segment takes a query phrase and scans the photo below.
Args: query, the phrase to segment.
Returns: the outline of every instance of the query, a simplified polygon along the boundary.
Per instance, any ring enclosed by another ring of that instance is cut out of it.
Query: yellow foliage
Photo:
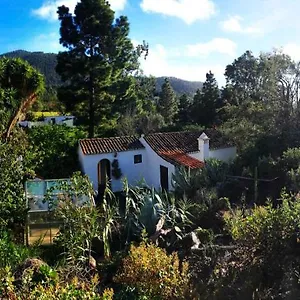
[[[46,117],[53,117],[61,115],[61,114],[62,113],[53,111],[45,112],[37,111],[39,112],[34,112],[32,113],[35,118]]]
[[[123,261],[123,270],[115,277],[115,281],[124,285],[136,288],[141,295],[156,299],[187,299],[190,288],[189,282],[188,263],[186,262],[180,263],[177,253],[167,254],[165,250],[158,247],[152,244],[147,244],[143,242],[137,247],[132,245],[128,256]]]
[[[31,277],[22,278],[22,282],[21,286],[15,286],[14,281],[15,279],[9,267],[4,269],[0,269],[0,299],[15,300],[21,300],[25,299],[32,300],[63,300],[67,299],[82,300],[112,300],[114,293],[112,289],[105,289],[101,296],[96,288],[99,282],[98,276],[92,279],[90,283],[86,282],[80,282],[76,277],[69,283],[60,281],[56,282],[45,282],[34,284]]]

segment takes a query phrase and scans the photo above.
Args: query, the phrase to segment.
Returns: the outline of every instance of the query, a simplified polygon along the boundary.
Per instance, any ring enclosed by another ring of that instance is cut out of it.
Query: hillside
[[[16,50],[18,51],[9,52],[1,55],[1,56],[5,56],[11,58],[16,58],[18,57],[23,59],[27,61],[32,65],[38,69],[41,73],[45,75],[46,80],[46,84],[49,86],[58,86],[60,83],[60,78],[56,72],[55,70],[56,62],[57,64],[56,58],[56,54],[51,53],[37,52],[30,52],[22,50]]]
[[[27,61],[32,65],[38,69],[39,69],[41,73],[45,75],[46,81],[47,86],[56,86],[60,85],[60,78],[55,71],[56,61],[56,54],[52,53],[36,52],[31,52],[23,50],[15,50],[17,51],[10,52],[0,55],[12,58],[19,57]],[[191,94],[195,94],[196,90],[202,87],[202,83],[189,81],[184,80],[173,77],[168,77],[170,81],[171,85],[177,94],[184,94],[182,93]],[[157,90],[159,91],[163,82],[165,77],[158,77],[156,83]]]
[[[194,94],[197,90],[202,88],[202,82],[196,81],[188,81],[173,77],[167,77],[169,80],[171,85],[177,94]],[[156,85],[157,91],[160,91],[165,78],[166,77],[157,77],[156,80]]]

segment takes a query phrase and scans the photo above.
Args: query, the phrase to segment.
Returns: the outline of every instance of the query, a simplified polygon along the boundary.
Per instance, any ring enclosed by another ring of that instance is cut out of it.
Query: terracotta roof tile
[[[204,167],[204,162],[201,161],[190,156],[185,153],[179,152],[159,152],[158,154],[164,159],[169,162],[173,164],[178,164],[183,166],[188,167],[192,169],[196,169]]]
[[[117,152],[126,151],[130,150],[143,149],[144,147],[137,137],[131,136],[125,136],[123,137],[101,138],[85,139],[79,140],[79,144],[83,152],[83,154],[88,155]]]
[[[203,131],[184,131],[182,132],[175,132],[155,133],[147,135],[144,138],[154,151],[177,151],[181,152],[188,153],[199,151],[198,148],[198,142],[197,140],[203,132]],[[232,146],[232,142],[226,137],[222,133],[215,129],[209,129],[204,131],[205,132],[210,139],[210,148],[215,149]]]

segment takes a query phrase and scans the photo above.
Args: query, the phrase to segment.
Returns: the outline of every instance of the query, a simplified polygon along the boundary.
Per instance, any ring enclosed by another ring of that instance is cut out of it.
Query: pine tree
[[[217,82],[212,72],[206,73],[206,80],[203,84],[202,89],[197,91],[194,97],[193,105],[192,109],[193,113],[193,121],[198,124],[200,124],[206,127],[210,127],[216,123],[217,110],[217,106],[219,102],[220,93]]]
[[[169,125],[173,123],[175,115],[177,114],[178,108],[178,102],[174,91],[168,79],[166,78],[164,83],[163,83],[161,92],[158,101],[158,111],[163,117],[166,125]]]
[[[186,94],[182,94],[179,99],[178,116],[178,123],[182,125],[186,125],[190,123],[191,119],[191,100]]]
[[[68,51],[58,53],[58,58],[57,71],[65,84],[61,94],[68,108],[71,107],[79,112],[85,111],[85,119],[88,115],[89,134],[90,138],[94,136],[94,130],[97,125],[111,119],[112,110],[119,107],[124,108],[122,103],[115,104],[116,101],[122,101],[127,94],[132,92],[134,83],[130,75],[135,70],[138,68],[138,59],[139,51],[135,50],[128,36],[129,32],[129,24],[126,16],[121,16],[115,20],[114,12],[107,1],[103,0],[82,0],[76,6],[74,16],[69,12],[69,8],[62,6],[58,8],[58,12],[60,23],[60,42]]]

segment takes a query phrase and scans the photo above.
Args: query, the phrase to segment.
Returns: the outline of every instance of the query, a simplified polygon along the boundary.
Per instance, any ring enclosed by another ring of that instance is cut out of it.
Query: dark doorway
[[[160,166],[160,182],[162,190],[168,191],[169,189],[168,171],[168,168],[163,166]]]
[[[111,165],[109,160],[107,159],[102,159],[98,164],[98,191],[97,204],[102,201],[105,190],[106,187],[111,178]]]
[[[98,164],[98,185],[105,185],[107,184],[107,180],[110,180],[110,161],[107,159],[102,159]]]

